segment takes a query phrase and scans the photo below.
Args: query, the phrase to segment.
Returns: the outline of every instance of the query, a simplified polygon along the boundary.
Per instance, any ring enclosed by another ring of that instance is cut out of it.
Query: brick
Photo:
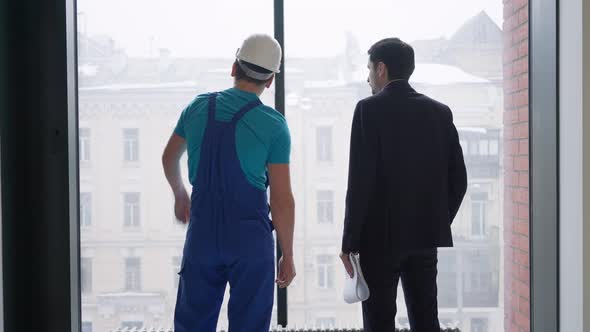
[[[512,30],[511,35],[512,33],[512,44],[515,45],[519,44],[519,43],[528,38],[529,33],[528,32],[528,24],[522,24]]]
[[[520,11],[515,15],[513,15],[504,20],[503,25],[503,31],[510,31],[520,25]]]
[[[528,123],[519,123],[521,124],[516,124],[514,127],[514,138],[523,139],[527,139],[529,136],[529,127]]]
[[[526,316],[519,312],[517,312],[513,315],[515,316],[516,324],[521,328],[527,328],[529,324],[530,320],[531,319],[527,316]]]
[[[506,19],[513,15],[514,11],[513,5],[509,2],[504,5],[503,11],[503,15],[504,19]]]
[[[515,261],[520,265],[524,267],[529,267],[529,254],[525,252],[517,250],[516,249],[514,253],[515,257]]]
[[[528,56],[524,56],[524,57],[517,59],[513,62],[513,67],[512,74],[515,75],[527,74],[529,70],[529,61]],[[518,47],[516,47],[516,52],[518,55]]]
[[[506,87],[504,90],[505,93],[504,98],[504,107],[507,111],[508,110],[513,108],[514,99],[513,101],[514,97],[513,95],[506,92]]]
[[[521,24],[528,23],[529,19],[529,8],[528,4],[526,5],[518,11],[518,23]]]
[[[527,5],[528,5],[529,0],[512,0],[511,3],[513,6],[513,10],[516,11],[516,10],[521,8]]]
[[[506,79],[512,77],[512,66],[513,68],[512,62],[510,62],[503,65],[503,71],[504,79]]]
[[[514,223],[514,232],[517,234],[523,235],[528,237],[529,235],[529,226],[528,222],[520,221]]]
[[[514,160],[514,169],[518,171],[528,171],[529,169],[529,160],[528,156],[516,156]],[[517,142],[515,142],[518,147],[519,143]]]
[[[528,204],[529,202],[529,193],[528,189],[524,188],[520,188],[519,187],[517,196],[515,198],[516,201],[520,203]]]
[[[514,157],[504,156],[504,162],[505,168],[510,170],[513,169],[514,169]]]
[[[529,95],[528,90],[524,90],[522,91],[517,93],[512,97],[514,98],[513,102],[513,106],[518,108],[529,105]]]
[[[512,309],[516,309],[513,311],[517,312],[518,310],[519,301],[518,300],[518,295],[514,294],[511,294],[510,297],[509,302],[510,300],[510,306]],[[516,284],[514,288],[517,289],[520,287],[517,281],[515,281]]]

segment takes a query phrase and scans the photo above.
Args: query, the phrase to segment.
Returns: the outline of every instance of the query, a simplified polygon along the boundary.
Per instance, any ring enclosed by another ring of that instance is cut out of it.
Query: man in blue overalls
[[[258,34],[248,37],[238,51],[231,74],[234,79],[234,87],[217,93],[210,93],[197,96],[182,113],[162,156],[165,175],[175,195],[175,216],[182,222],[189,223],[184,248],[174,322],[176,332],[214,332],[227,283],[231,286],[228,308],[229,328],[230,332],[268,332],[272,313],[274,284],[287,288],[295,276],[293,257],[294,199],[291,191],[289,165],[290,135],[284,116],[272,108],[262,104],[259,97],[265,89],[270,87],[280,66],[282,48],[273,37]],[[179,162],[186,149],[188,155],[189,177],[193,188],[190,200],[182,183]],[[275,228],[283,254],[278,267],[278,275],[275,280],[273,230]],[[270,221],[267,193],[270,184],[270,205],[274,220]]]

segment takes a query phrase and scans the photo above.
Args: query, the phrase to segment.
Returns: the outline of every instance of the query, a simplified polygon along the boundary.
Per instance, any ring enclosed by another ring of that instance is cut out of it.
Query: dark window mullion
[[[285,61],[284,26],[284,0],[274,0],[274,36],[282,47],[282,59],[280,69],[280,73],[276,74],[275,81],[275,109],[284,115],[285,115]],[[287,312],[287,289],[282,289],[277,287],[277,324],[287,328],[288,319]],[[282,255],[282,253],[277,239],[277,243],[276,247],[277,253],[277,261]]]

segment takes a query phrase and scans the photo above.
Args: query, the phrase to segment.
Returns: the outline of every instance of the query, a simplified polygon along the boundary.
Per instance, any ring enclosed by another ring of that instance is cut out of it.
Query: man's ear
[[[386,65],[382,62],[379,62],[377,68],[377,72],[380,77],[386,77],[388,73],[387,74],[387,69]]]
[[[232,66],[231,75],[231,77],[235,77],[236,76],[237,68],[237,62],[234,62]]]
[[[274,80],[275,76],[275,74],[273,74],[269,80],[265,83],[265,87],[267,88],[271,88],[270,87],[272,84]]]

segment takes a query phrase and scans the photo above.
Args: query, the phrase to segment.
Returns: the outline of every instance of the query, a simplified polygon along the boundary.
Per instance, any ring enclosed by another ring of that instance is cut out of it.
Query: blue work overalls
[[[272,313],[274,284],[274,243],[266,191],[255,187],[249,183],[241,167],[236,148],[236,125],[245,114],[262,103],[259,99],[247,104],[237,112],[229,123],[215,120],[216,106],[216,93],[209,95],[208,121],[202,143],[196,183],[192,190],[190,218],[183,254],[174,320],[175,332],[215,332],[226,286],[230,283],[230,296],[228,307],[229,332],[268,332]]]

